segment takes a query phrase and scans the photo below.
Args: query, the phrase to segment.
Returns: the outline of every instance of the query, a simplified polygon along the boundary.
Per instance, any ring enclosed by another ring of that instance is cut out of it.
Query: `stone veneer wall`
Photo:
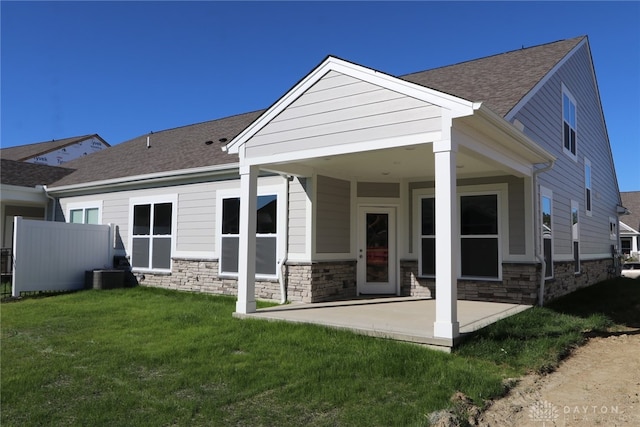
[[[237,295],[237,278],[222,278],[218,276],[218,260],[200,260],[173,258],[172,272],[168,274],[135,273],[138,283],[142,285],[184,291],[199,292],[223,295]],[[255,280],[255,294],[257,298],[275,300],[280,299],[280,286],[278,280]]]
[[[287,264],[287,296],[290,301],[315,302],[330,301],[355,297],[357,293],[356,284],[356,261],[329,261],[325,262],[303,263],[293,263]]]
[[[587,261],[581,261],[581,272],[576,274],[574,271],[574,261],[562,262],[554,262],[554,277],[546,281],[545,288],[545,302],[550,301],[584,287],[586,287],[607,279],[614,277],[613,261],[610,257],[606,259]]]
[[[497,302],[502,302],[533,305],[537,303],[540,272],[540,264],[512,263],[503,263],[503,281],[495,281],[458,280],[458,299]],[[554,278],[546,281],[545,288],[545,302],[550,301],[579,289],[607,279],[614,275],[610,271],[613,263],[611,259],[592,261],[581,261],[581,273],[574,275],[574,265],[572,261],[554,263]],[[435,298],[435,281],[431,278],[418,278],[418,261],[401,261],[401,295],[406,296],[429,297]]]
[[[286,266],[287,278],[286,282],[287,290],[287,299],[291,301],[310,302],[328,301],[352,297],[356,297],[356,261],[331,261],[305,264],[299,264],[293,263]],[[172,272],[168,274],[136,273],[134,275],[140,285],[184,291],[200,292],[223,295],[237,295],[237,278],[222,278],[218,276],[218,260],[198,260],[174,258]],[[256,280],[255,287],[256,298],[276,300],[280,300],[280,285],[278,280]]]

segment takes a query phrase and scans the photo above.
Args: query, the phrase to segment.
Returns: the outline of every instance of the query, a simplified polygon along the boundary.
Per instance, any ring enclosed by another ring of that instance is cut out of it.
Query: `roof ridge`
[[[398,77],[404,78],[413,75],[435,70],[443,69],[477,61],[481,60],[505,55],[528,50],[545,46],[553,45],[554,44],[573,40],[584,39],[586,35],[575,37],[567,39],[562,39],[551,42],[545,43],[540,44],[521,48],[480,57],[462,61],[455,63],[427,69],[406,74],[399,75]]]

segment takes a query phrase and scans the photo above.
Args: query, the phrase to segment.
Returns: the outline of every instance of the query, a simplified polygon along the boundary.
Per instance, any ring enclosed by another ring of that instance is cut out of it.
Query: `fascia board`
[[[4,184],[0,184],[0,194],[2,195],[1,200],[3,202],[19,202],[42,203],[46,203],[47,201],[44,190],[40,187],[27,187]]]
[[[474,108],[472,102],[419,85],[398,78],[381,72],[334,57],[329,56],[326,60],[313,70],[295,86],[278,100],[275,104],[224,147],[230,153],[239,155],[240,147],[244,143],[279,114],[325,75],[332,70],[385,88],[441,107],[451,111],[451,117],[460,117],[473,114]]]
[[[568,53],[539,81],[535,85],[504,117],[506,121],[511,121],[524,105],[530,101],[531,99],[547,82],[557,71],[562,66],[568,61],[570,57],[582,47],[587,41],[586,37],[581,41]]]
[[[66,193],[78,191],[96,190],[111,189],[135,185],[144,182],[145,184],[170,182],[182,178],[193,178],[231,174],[237,175],[239,164],[235,162],[228,164],[170,171],[110,179],[106,180],[75,184],[47,188],[50,194],[60,195]]]
[[[520,143],[519,149],[523,150],[527,154],[533,157],[537,157],[541,162],[551,162],[556,160],[555,156],[533,141],[509,122],[481,104],[477,104],[477,112],[479,117],[483,119],[488,123],[511,138],[514,139]]]

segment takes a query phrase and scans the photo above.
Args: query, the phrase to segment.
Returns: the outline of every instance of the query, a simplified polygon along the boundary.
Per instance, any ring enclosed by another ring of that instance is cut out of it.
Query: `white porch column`
[[[238,263],[238,297],[236,305],[236,312],[245,314],[256,312],[255,291],[256,224],[257,213],[256,209],[257,203],[257,179],[259,167],[255,166],[243,166],[240,168],[241,184],[240,207],[240,220],[239,225],[240,229]]]
[[[459,335],[459,324],[457,318],[457,261],[459,241],[459,234],[457,224],[456,156],[458,147],[450,139],[434,142],[433,147],[435,162],[435,185],[436,261],[436,319],[434,325],[434,337],[452,339]]]

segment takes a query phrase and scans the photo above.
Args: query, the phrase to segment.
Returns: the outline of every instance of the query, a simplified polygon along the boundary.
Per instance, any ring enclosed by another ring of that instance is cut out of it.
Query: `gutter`
[[[149,174],[121,177],[111,179],[59,186],[50,188],[49,191],[57,194],[85,190],[97,190],[105,188],[113,189],[113,188],[130,186],[141,183],[161,183],[175,180],[177,178],[194,178],[214,175],[235,174],[240,164],[236,162],[221,165],[207,166],[198,168],[159,172]]]
[[[42,185],[41,187],[44,193],[45,197],[46,197],[52,201],[52,204],[51,217],[50,221],[55,221],[55,212],[57,201],[57,200],[48,193],[47,185]]]
[[[541,265],[541,272],[539,285],[538,304],[541,308],[544,304],[546,263],[544,257],[543,250],[541,246],[540,223],[540,214],[541,210],[540,201],[540,195],[538,189],[538,175],[544,172],[551,170],[554,166],[555,160],[551,160],[546,166],[540,169],[534,170],[533,175],[534,192],[536,199],[534,211],[534,222],[535,256]]]

